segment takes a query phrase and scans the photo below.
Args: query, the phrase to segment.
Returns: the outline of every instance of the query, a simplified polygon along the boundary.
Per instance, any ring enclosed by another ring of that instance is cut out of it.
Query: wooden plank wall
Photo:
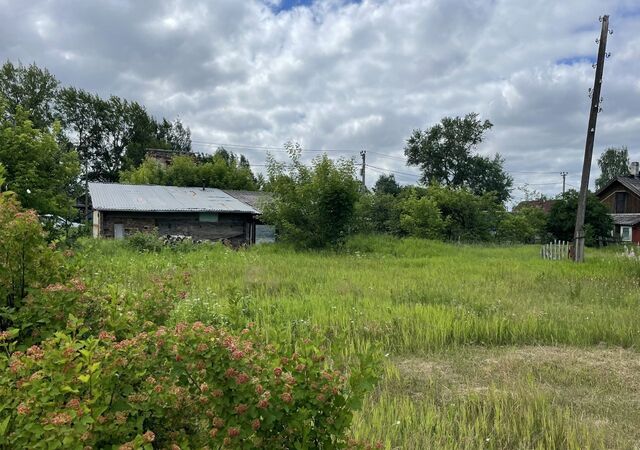
[[[240,245],[246,243],[251,243],[251,228],[253,220],[251,214],[232,214],[218,213],[218,222],[200,222],[198,213],[148,213],[126,212],[102,212],[101,236],[108,238],[114,238],[114,224],[119,223],[124,224],[125,236],[140,231],[151,231],[157,228],[159,235],[185,235],[197,240],[228,240],[235,245]]]

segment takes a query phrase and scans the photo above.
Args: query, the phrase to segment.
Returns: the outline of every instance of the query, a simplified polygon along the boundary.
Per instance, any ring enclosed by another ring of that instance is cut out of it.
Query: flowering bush
[[[344,448],[356,445],[346,439],[353,412],[375,380],[373,360],[364,357],[350,372],[340,371],[310,343],[301,344],[296,353],[283,355],[272,346],[257,344],[252,329],[246,328],[238,336],[197,322],[191,325],[179,324],[173,328],[161,327],[144,331],[128,339],[118,340],[110,332],[102,332],[97,338],[79,339],[75,331],[69,334],[59,332],[40,346],[31,346],[23,352],[14,350],[9,332],[0,333],[0,346],[5,347],[6,355],[0,356],[0,443],[10,448],[152,448],[152,444],[161,448],[327,448]]]
[[[56,332],[64,329],[69,316],[74,316],[81,320],[89,333],[96,335],[102,330],[114,332],[119,338],[136,333],[148,322],[158,325],[164,325],[177,303],[181,302],[187,295],[184,289],[189,285],[190,273],[179,273],[172,270],[152,277],[149,287],[143,293],[111,292],[108,287],[90,285],[77,276],[64,283],[53,283],[39,289],[33,289],[23,302],[22,306],[14,315],[13,325],[20,329],[20,337],[23,344],[32,345],[50,337]]]
[[[27,295],[29,288],[50,282],[59,278],[63,265],[61,255],[46,243],[45,234],[34,210],[23,210],[13,193],[0,194],[0,312],[2,318],[0,329],[6,328],[12,322],[12,315],[15,309],[21,307],[22,299]]]

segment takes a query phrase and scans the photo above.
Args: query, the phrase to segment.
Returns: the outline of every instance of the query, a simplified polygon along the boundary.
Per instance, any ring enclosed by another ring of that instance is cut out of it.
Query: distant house
[[[535,208],[543,210],[547,214],[550,212],[553,206],[558,200],[539,199],[541,200],[533,200],[523,201],[517,204],[513,209],[514,213],[524,208]]]
[[[606,205],[613,220],[614,224],[614,228],[613,232],[614,236],[625,242],[629,242],[640,243],[640,177],[637,175],[615,177],[595,193],[602,203]]]
[[[173,160],[176,156],[188,156],[194,159],[194,154],[190,152],[172,150],[170,149],[160,149],[148,148],[145,152],[145,157],[151,159],[155,160],[161,167],[166,168],[172,164]]]
[[[138,231],[151,231],[155,229],[162,235],[186,235],[198,240],[226,240],[235,245],[256,243],[256,225],[261,225],[259,220],[260,210],[239,198],[250,199],[258,205],[261,193],[250,194],[243,191],[231,191],[234,195],[219,189],[207,188],[99,183],[89,183],[93,214],[93,236],[119,239]]]

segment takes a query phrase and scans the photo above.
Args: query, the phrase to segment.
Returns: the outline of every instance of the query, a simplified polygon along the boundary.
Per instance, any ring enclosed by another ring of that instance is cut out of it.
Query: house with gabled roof
[[[626,176],[620,176],[613,179],[595,193],[602,203],[606,205],[613,220],[614,224],[613,236],[624,242],[629,242],[640,243],[640,177],[637,172]]]
[[[104,183],[88,183],[93,213],[93,236],[120,239],[136,232],[156,231],[161,235],[176,235],[189,236],[196,240],[227,241],[234,245],[251,244],[256,242],[256,226],[259,222],[260,210],[243,200],[244,199],[258,205],[261,193],[254,193],[231,191],[233,195],[222,190],[210,188]]]

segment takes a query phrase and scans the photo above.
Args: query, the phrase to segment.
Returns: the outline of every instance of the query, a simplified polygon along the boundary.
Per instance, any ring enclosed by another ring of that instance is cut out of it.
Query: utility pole
[[[582,174],[576,219],[573,254],[575,262],[584,262],[584,251],[585,235],[584,224],[589,181],[597,118],[598,113],[600,110],[600,104],[602,100],[600,96],[601,91],[604,63],[605,57],[609,56],[606,52],[607,37],[609,33],[609,16],[605,15],[600,18],[602,25],[600,38],[595,40],[599,45],[594,82],[594,86],[591,92],[592,99],[586,140]]]
[[[562,185],[562,193],[564,197],[565,191],[565,187],[566,177],[568,174],[568,172],[564,171],[559,174],[561,175],[563,180]]]
[[[361,179],[363,187],[363,188],[366,192],[365,176],[366,158],[366,150],[362,150],[361,152],[360,150],[360,155],[362,158],[361,175]]]

